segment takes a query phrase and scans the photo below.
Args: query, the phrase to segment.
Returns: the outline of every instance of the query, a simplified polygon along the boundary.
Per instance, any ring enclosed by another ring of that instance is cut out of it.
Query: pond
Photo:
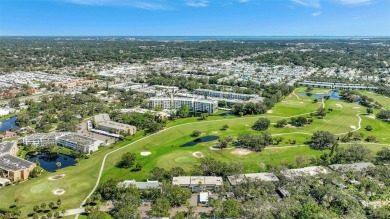
[[[38,159],[39,163],[40,163],[41,167],[47,171],[51,172],[55,172],[58,168],[57,169],[56,163],[59,162],[61,163],[61,167],[59,168],[65,168],[63,167],[71,166],[75,164],[75,158],[66,155],[60,154],[38,154],[40,155],[33,156],[28,159],[29,161],[34,162],[35,159]]]
[[[232,112],[224,112],[226,113],[217,114],[217,116],[224,117],[230,116],[234,116],[235,114]]]
[[[311,94],[311,97],[318,99],[322,99],[325,96],[329,96],[330,98],[331,99],[336,100],[340,100],[341,97],[339,95],[337,91],[330,91],[329,93],[325,94],[321,94],[315,93]],[[307,92],[298,92],[299,95],[304,96],[309,96]]]
[[[193,141],[189,142],[186,143],[180,146],[181,147],[185,147],[194,146],[199,143],[207,142],[212,141],[219,139],[219,137],[217,136],[203,136],[205,137],[198,138]]]
[[[16,125],[16,121],[17,117],[15,116],[13,117],[12,117],[1,122],[0,127],[0,134],[1,132],[10,131],[13,127],[13,129],[17,129],[19,127]]]

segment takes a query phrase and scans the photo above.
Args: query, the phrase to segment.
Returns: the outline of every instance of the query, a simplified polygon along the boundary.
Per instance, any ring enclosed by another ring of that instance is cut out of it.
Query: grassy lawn
[[[390,110],[390,98],[383,95],[378,94],[373,92],[367,91],[360,91],[360,93],[370,98],[372,98],[381,104],[386,110]]]
[[[168,169],[178,166],[189,172],[194,165],[199,163],[200,158],[194,156],[193,152],[200,152],[205,157],[212,157],[220,161],[229,162],[237,161],[243,163],[246,172],[257,172],[261,163],[275,166],[283,162],[294,163],[297,157],[310,158],[324,153],[324,151],[315,151],[306,146],[299,146],[309,139],[313,132],[319,130],[328,130],[335,134],[352,131],[351,126],[359,127],[357,114],[365,113],[365,107],[341,101],[331,100],[326,101],[326,108],[331,107],[335,109],[323,119],[314,118],[313,123],[304,127],[296,128],[291,127],[277,128],[272,125],[267,131],[274,135],[281,135],[284,139],[279,145],[270,147],[261,152],[252,152],[246,155],[239,155],[235,149],[211,150],[210,147],[216,144],[217,140],[199,143],[193,146],[185,147],[180,146],[195,139],[191,134],[194,130],[200,130],[203,136],[215,135],[220,137],[231,136],[235,137],[243,133],[261,133],[250,128],[259,117],[267,117],[273,122],[299,114],[308,114],[316,110],[323,103],[312,103],[313,98],[302,96],[291,95],[276,105],[268,114],[257,116],[239,117],[231,116],[227,117],[211,116],[206,120],[199,120],[195,118],[179,119],[169,123],[167,128],[156,134],[145,136],[143,132],[139,132],[136,136],[130,137],[112,147],[102,148],[96,152],[88,159],[81,159],[78,165],[61,169],[55,173],[45,173],[41,176],[16,185],[0,189],[0,208],[8,208],[17,196],[20,200],[19,204],[24,215],[32,212],[32,207],[38,203],[56,201],[59,197],[63,203],[61,207],[66,209],[77,208],[93,187],[96,181],[102,160],[105,154],[117,148],[123,147],[123,149],[116,152],[107,157],[106,163],[103,173],[102,181],[112,178],[120,180],[129,179],[146,180],[150,170],[157,166]],[[381,144],[390,144],[390,124],[361,115],[362,121],[362,129],[358,131],[367,135],[375,135]],[[120,169],[115,166],[124,152],[134,152],[137,156],[137,160],[144,167],[138,172],[133,172],[129,169]],[[65,189],[65,194],[58,196],[52,195],[52,190],[58,188]],[[58,174],[65,174],[64,178],[53,181],[48,180],[48,177]],[[369,132],[363,129],[367,125],[373,126],[373,131]],[[380,150],[379,145],[368,145],[373,150]],[[296,147],[286,147],[291,145],[290,140],[296,140]],[[220,130],[224,124],[229,125],[229,129],[225,131]],[[141,156],[139,152],[152,152],[147,156]],[[322,91],[315,88],[313,93]]]

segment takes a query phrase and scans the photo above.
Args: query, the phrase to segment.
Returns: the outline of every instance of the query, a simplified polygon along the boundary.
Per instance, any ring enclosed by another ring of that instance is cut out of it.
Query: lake
[[[203,136],[205,137],[198,138],[193,141],[189,142],[186,143],[180,146],[181,147],[185,147],[194,146],[199,143],[207,142],[212,141],[219,139],[219,137],[217,136]]]
[[[330,91],[329,93],[325,94],[318,94],[314,93],[310,96],[317,99],[321,99],[325,96],[329,96],[330,98],[331,99],[336,100],[340,100],[341,97],[339,95],[337,91]],[[307,93],[308,92],[298,92],[299,95],[304,96],[308,96]]]
[[[12,117],[3,121],[2,122],[0,126],[0,133],[3,132],[12,130],[10,129],[12,128],[16,129],[19,127],[16,125],[16,121],[17,117],[15,116],[13,117]]]
[[[60,169],[65,167],[74,165],[75,163],[75,158],[66,155],[60,154],[49,154],[51,155],[45,154],[40,154],[29,158],[28,160],[32,162],[37,158],[40,163],[41,167],[47,171],[51,172],[55,172],[58,169],[56,165],[56,162],[60,162],[62,164],[61,165]]]

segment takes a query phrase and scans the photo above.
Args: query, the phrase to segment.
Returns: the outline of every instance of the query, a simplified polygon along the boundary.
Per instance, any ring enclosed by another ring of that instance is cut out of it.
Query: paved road
[[[63,215],[66,216],[77,215],[85,212],[85,209],[83,208],[78,208],[74,209],[71,209],[67,210],[65,214]]]

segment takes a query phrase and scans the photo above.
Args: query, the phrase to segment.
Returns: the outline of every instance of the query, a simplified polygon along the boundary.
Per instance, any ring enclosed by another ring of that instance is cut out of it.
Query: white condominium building
[[[62,136],[57,139],[57,144],[61,146],[76,150],[80,150],[84,152],[85,153],[90,153],[94,151],[97,151],[99,146],[104,143],[104,142],[100,140],[96,140],[92,138],[87,137],[71,133],[71,134],[66,135]]]
[[[82,151],[85,153],[90,153],[98,150],[99,145],[103,144],[103,141],[79,135],[74,133],[67,132],[65,133],[39,133],[28,136],[23,139],[23,144],[26,145],[43,146],[54,145],[58,145],[69,148]]]
[[[218,105],[218,101],[214,100],[202,99],[191,98],[181,97],[154,97],[149,99],[149,108],[154,108],[159,107],[163,109],[178,109],[183,105],[187,105],[189,109],[189,110],[194,111],[206,112],[213,113],[217,111]]]
[[[257,95],[250,94],[246,94],[229,92],[217,91],[206,89],[196,89],[194,92],[195,94],[200,95],[211,97],[216,97],[226,99],[234,99],[247,100],[258,97]]]
[[[41,146],[56,145],[57,143],[57,138],[64,135],[69,134],[70,133],[37,133],[23,138],[23,144],[26,145]]]

